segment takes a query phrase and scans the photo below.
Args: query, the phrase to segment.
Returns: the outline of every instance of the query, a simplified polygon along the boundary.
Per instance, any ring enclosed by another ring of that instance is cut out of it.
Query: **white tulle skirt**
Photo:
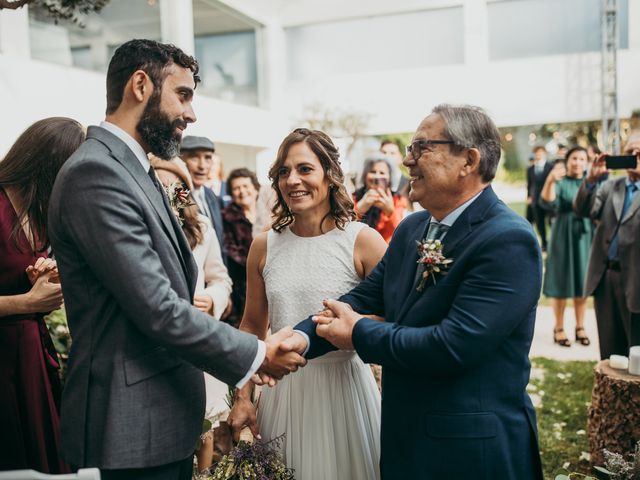
[[[309,361],[307,366],[281,380],[275,387],[262,389],[258,410],[258,421],[263,441],[286,434],[283,446],[283,453],[287,465],[294,470],[296,480],[379,480],[380,434],[380,395],[370,368],[354,352],[332,352],[322,357]]]
[[[228,386],[224,383],[216,378],[206,373],[204,375],[205,380],[206,398],[206,402],[205,417],[212,419],[225,420],[228,413],[229,409],[227,404]]]

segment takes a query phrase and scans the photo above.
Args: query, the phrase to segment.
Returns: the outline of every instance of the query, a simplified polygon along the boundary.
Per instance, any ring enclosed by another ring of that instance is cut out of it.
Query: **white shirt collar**
[[[432,216],[429,223],[439,223],[448,227],[451,227],[459,217],[481,194],[485,190],[482,190],[473,197],[461,205],[451,212],[444,218],[439,222]]]
[[[134,154],[142,166],[145,172],[149,172],[150,164],[149,160],[143,148],[137,141],[121,128],[114,124],[106,121],[101,121],[100,126],[114,135],[124,142]]]
[[[627,188],[630,184],[635,184],[636,188],[640,189],[640,180],[634,182],[627,176],[625,180],[625,184]]]

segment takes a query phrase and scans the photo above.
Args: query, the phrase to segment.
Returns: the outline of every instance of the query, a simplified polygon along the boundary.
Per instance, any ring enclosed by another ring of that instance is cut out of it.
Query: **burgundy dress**
[[[0,316],[0,470],[23,469],[28,468],[47,473],[64,473],[70,470],[59,458],[59,413],[60,384],[57,374],[58,368],[57,357],[42,314]],[[46,257],[46,253],[34,254],[29,246],[25,235],[20,232],[21,252],[10,237],[16,214],[4,190],[0,187],[0,296],[23,294],[32,288],[25,271],[26,267],[35,263],[38,257]]]

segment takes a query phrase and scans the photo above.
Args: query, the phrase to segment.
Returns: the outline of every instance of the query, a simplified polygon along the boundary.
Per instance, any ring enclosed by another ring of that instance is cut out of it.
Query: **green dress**
[[[593,234],[593,227],[591,221],[587,218],[580,218],[573,211],[573,201],[583,180],[570,177],[566,177],[556,183],[556,199],[552,202],[546,202],[540,198],[539,202],[542,207],[552,211],[556,214],[552,227],[548,250],[543,288],[544,295],[553,298],[569,298],[582,297],[584,293],[584,283]]]

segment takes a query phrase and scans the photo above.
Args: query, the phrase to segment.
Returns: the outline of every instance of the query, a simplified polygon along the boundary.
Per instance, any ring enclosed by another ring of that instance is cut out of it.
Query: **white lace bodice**
[[[269,311],[269,319],[272,331],[275,332],[286,326],[293,326],[323,308],[322,300],[326,298],[335,299],[349,291],[360,282],[354,264],[354,248],[357,235],[366,224],[350,221],[343,230],[336,228],[325,234],[314,237],[300,237],[292,233],[287,226],[280,234],[269,230],[267,241],[267,256],[263,272]]]

